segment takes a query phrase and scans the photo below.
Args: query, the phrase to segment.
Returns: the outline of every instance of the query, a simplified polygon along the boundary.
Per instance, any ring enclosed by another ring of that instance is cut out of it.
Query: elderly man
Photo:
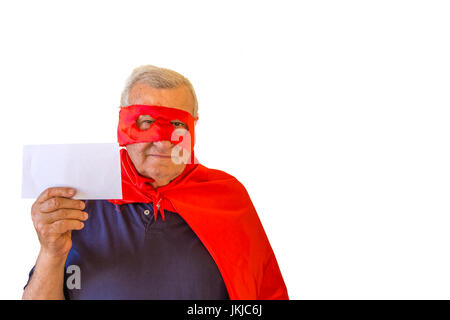
[[[207,168],[199,163],[194,154],[195,133],[194,129],[198,116],[197,99],[193,88],[188,79],[174,71],[153,66],[142,66],[132,72],[122,93],[118,132],[121,154],[123,199],[89,200],[84,201],[72,199],[76,191],[70,188],[49,188],[42,193],[32,206],[32,218],[41,245],[39,254],[23,293],[25,299],[288,299],[287,291],[275,257],[259,219],[245,188],[232,176],[222,171]]]

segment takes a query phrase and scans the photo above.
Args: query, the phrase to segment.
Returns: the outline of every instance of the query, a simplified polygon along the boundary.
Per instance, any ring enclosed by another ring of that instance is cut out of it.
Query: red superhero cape
[[[164,209],[178,213],[198,236],[214,260],[220,271],[231,300],[262,300],[289,299],[286,287],[274,254],[259,218],[251,200],[244,186],[234,177],[222,171],[208,168],[199,163],[186,165],[184,171],[167,185],[155,189],[151,184],[154,180],[141,176],[136,170],[126,150],[122,148],[121,153],[122,182],[123,200],[107,200],[115,204],[120,204],[138,202],[148,203],[152,202],[155,208],[159,208],[159,212],[164,220]]]

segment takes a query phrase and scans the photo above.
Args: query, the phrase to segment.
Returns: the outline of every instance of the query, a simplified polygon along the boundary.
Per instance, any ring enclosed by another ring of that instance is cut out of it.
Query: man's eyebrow
[[[149,119],[153,119],[153,117],[149,115],[140,115],[138,118],[138,120],[146,119],[151,118]]]

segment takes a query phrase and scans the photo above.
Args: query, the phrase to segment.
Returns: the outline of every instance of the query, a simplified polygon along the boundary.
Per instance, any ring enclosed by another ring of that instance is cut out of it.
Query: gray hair
[[[185,77],[177,72],[169,69],[157,67],[152,65],[144,65],[136,68],[132,71],[131,75],[127,78],[126,83],[121,95],[121,101],[120,106],[124,107],[129,105],[128,100],[129,92],[133,85],[137,83],[143,83],[153,88],[161,89],[170,88],[177,88],[181,86],[186,86],[191,93],[194,101],[193,117],[196,118],[198,114],[198,101],[193,87],[190,81]]]

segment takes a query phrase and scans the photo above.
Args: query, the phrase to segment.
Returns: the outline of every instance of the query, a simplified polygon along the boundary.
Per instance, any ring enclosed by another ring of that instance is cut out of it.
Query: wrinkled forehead
[[[195,103],[192,93],[187,86],[183,85],[173,88],[154,88],[145,83],[137,81],[130,89],[127,101],[128,105],[148,105],[172,107],[184,110],[194,115]]]

